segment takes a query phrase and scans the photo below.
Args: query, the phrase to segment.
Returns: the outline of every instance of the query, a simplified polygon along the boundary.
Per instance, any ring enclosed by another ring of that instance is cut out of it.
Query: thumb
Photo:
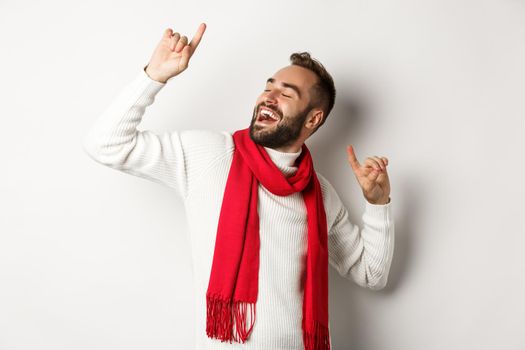
[[[378,170],[374,169],[369,173],[368,178],[369,180],[375,182],[379,175],[380,175],[380,171]]]
[[[186,69],[188,65],[190,56],[191,56],[190,47],[191,46],[187,45],[182,49],[181,54],[181,59],[179,65],[183,68],[181,69]]]

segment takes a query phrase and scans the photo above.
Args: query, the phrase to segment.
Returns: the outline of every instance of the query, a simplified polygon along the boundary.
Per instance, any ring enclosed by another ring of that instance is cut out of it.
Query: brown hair
[[[323,119],[313,132],[314,132],[322,125],[323,125],[334,105],[335,101],[336,91],[333,79],[322,64],[317,60],[311,57],[310,52],[297,52],[291,54],[290,59],[292,65],[297,65],[308,69],[312,71],[317,75],[318,79],[317,83],[312,88],[310,92],[312,99],[310,102],[310,107],[320,106],[324,113]]]

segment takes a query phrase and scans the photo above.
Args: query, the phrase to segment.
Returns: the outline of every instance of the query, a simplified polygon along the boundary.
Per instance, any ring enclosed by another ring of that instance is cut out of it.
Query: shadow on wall
[[[370,346],[374,326],[360,309],[356,298],[351,297],[358,290],[367,293],[379,293],[378,297],[388,298],[401,284],[406,273],[409,268],[412,255],[413,239],[412,218],[417,217],[420,206],[417,194],[420,186],[415,180],[403,175],[401,179],[396,179],[396,193],[402,193],[401,197],[396,197],[393,211],[395,222],[395,246],[387,286],[379,291],[363,290],[353,282],[339,276],[335,269],[330,268],[330,275],[331,335],[333,348],[342,350],[351,348],[364,349]],[[360,139],[359,135],[368,118],[367,99],[352,93],[353,97],[345,96],[338,101],[325,125],[321,126],[326,130],[319,129],[319,134],[317,138],[312,137],[311,147],[319,155],[315,158],[316,164],[323,174],[323,169],[328,169],[330,173],[337,173],[350,165],[346,162],[341,162],[339,150],[344,150],[345,154],[348,140],[356,140]],[[407,202],[401,204],[401,198]],[[338,192],[342,186],[337,186]]]

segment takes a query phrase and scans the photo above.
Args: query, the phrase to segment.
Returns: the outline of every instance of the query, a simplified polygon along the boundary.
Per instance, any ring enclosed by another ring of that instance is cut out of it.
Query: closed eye
[[[288,98],[291,98],[291,96],[283,94],[282,95]],[[267,89],[263,91],[267,92],[269,91],[271,91]]]

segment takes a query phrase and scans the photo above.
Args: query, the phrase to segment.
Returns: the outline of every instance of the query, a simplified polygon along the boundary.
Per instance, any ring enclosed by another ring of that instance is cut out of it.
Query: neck
[[[268,155],[276,166],[277,166],[286,177],[293,175],[297,170],[297,165],[295,164],[297,159],[302,152],[302,148],[297,152],[292,153],[290,152],[282,152],[272,148],[264,147]]]
[[[294,144],[292,145],[279,147],[275,148],[270,148],[272,149],[280,152],[287,153],[296,153],[300,151],[302,147],[302,144]]]

